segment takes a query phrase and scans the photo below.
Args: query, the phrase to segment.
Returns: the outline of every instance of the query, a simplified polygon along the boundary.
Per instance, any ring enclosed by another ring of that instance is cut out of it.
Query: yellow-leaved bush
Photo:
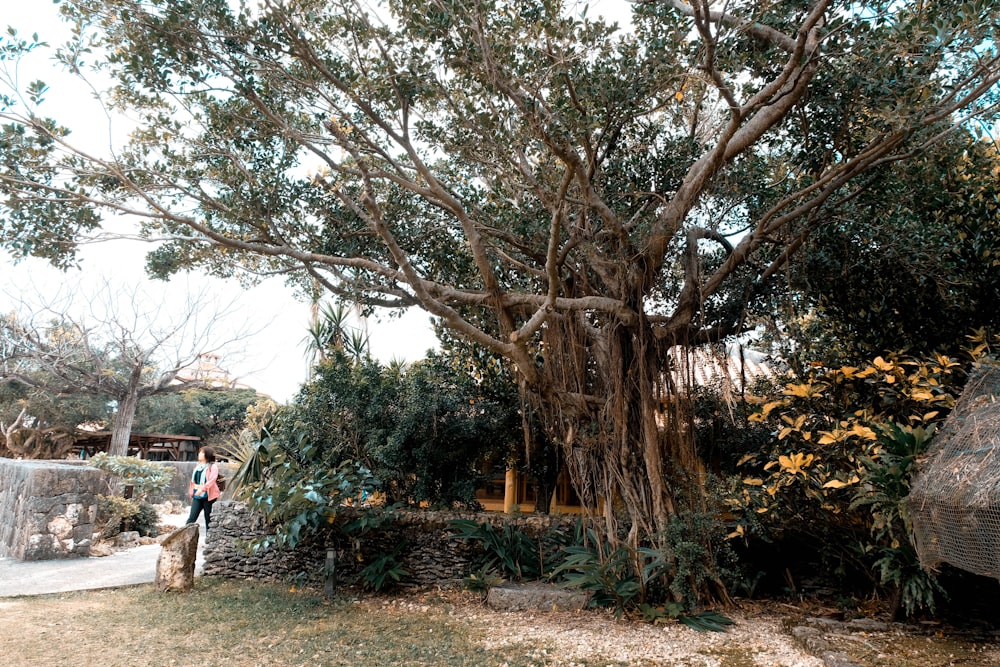
[[[786,385],[779,395],[760,400],[761,406],[749,420],[772,426],[774,435],[766,446],[741,458],[725,499],[735,524],[728,537],[747,539],[752,533],[771,540],[805,540],[820,552],[820,562],[865,569],[874,582],[886,588],[894,601],[894,611],[911,615],[919,609],[933,609],[942,590],[932,574],[921,569],[913,546],[905,501],[917,463],[929,445],[937,425],[949,414],[966,379],[968,365],[986,362],[991,350],[984,332],[975,332],[966,365],[942,354],[918,359],[895,354],[880,356],[863,365],[829,368],[817,363]]]
[[[774,438],[765,450],[744,455],[737,464],[742,475],[731,485],[727,505],[738,521],[731,537],[744,536],[750,527],[772,519],[777,522],[802,518],[817,511],[833,514],[847,513],[872,463],[884,455],[879,432],[892,423],[903,429],[929,429],[948,414],[966,374],[959,361],[939,354],[922,360],[885,354],[865,365],[830,368],[814,363],[803,376],[787,383],[778,398],[765,401],[749,421],[774,424]]]

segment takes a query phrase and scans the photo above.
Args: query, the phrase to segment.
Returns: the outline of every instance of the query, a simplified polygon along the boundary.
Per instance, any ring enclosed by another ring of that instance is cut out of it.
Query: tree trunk
[[[27,408],[22,408],[18,416],[9,426],[0,422],[0,430],[4,437],[4,443],[5,449],[13,455],[16,454],[15,434],[19,432],[23,427],[27,414]]]
[[[595,329],[583,317],[556,316],[546,328],[544,376],[549,386],[536,398],[536,407],[551,433],[559,433],[565,464],[586,512],[603,526],[604,538],[613,550],[625,543],[634,551],[645,545],[659,549],[669,558],[673,557],[668,531],[676,519],[710,511],[703,467],[696,453],[687,394],[671,373],[678,347],[654,337],[652,327],[644,321],[634,326],[618,325]],[[706,550],[703,565],[708,574],[698,593],[703,600],[724,600],[728,598],[714,573],[710,531],[696,534]]]
[[[130,376],[127,391],[123,396],[118,397],[118,406],[114,417],[112,429],[112,436],[108,452],[110,456],[127,456],[132,426],[140,396],[140,386],[142,370],[141,364],[136,364]]]

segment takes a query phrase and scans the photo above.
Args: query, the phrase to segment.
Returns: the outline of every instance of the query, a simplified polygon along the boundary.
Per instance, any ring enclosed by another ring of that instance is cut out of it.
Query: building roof
[[[129,446],[146,447],[161,444],[169,444],[189,441],[194,442],[201,441],[198,436],[162,434],[131,433]],[[110,443],[112,431],[75,431],[74,436],[76,446],[102,446],[106,448]]]

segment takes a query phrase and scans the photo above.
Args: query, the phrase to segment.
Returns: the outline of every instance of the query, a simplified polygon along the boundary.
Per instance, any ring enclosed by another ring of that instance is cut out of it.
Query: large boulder
[[[493,609],[507,611],[573,611],[583,609],[588,603],[590,595],[587,591],[561,588],[541,582],[527,582],[523,583],[509,583],[492,587],[488,592],[487,603]]]
[[[140,545],[140,535],[138,531],[126,531],[124,532],[120,532],[114,539],[115,546],[121,548],[133,548]]]
[[[160,555],[157,562],[155,582],[158,591],[176,591],[187,592],[193,588],[195,567],[199,537],[199,526],[195,524],[190,524],[173,532],[163,541]]]

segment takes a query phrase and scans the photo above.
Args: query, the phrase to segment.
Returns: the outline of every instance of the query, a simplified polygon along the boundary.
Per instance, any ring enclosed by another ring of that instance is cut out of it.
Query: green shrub
[[[401,502],[415,506],[424,503],[437,507],[479,508],[474,492],[483,481],[486,464],[503,456],[521,436],[516,397],[495,397],[456,360],[435,355],[406,367],[386,367],[367,357],[354,358],[335,350],[313,369],[313,375],[271,430],[271,436],[289,440],[302,435],[325,466],[335,466],[350,459],[372,472],[389,503]]]
[[[105,538],[111,538],[121,532],[136,531],[142,536],[156,536],[158,532],[158,515],[156,509],[151,505],[135,498],[129,499],[118,496],[102,496],[98,500],[98,524],[103,526],[101,536]]]
[[[384,588],[388,588],[397,583],[410,574],[398,561],[398,557],[403,547],[403,543],[399,543],[391,553],[381,554],[365,566],[358,574],[358,579],[364,589],[379,592]]]
[[[484,550],[483,558],[479,564],[479,569],[496,571],[503,577],[514,580],[536,579],[543,575],[546,570],[544,555],[538,540],[532,538],[511,524],[507,524],[501,528],[497,528],[485,522],[480,523],[467,519],[456,519],[449,522],[453,538],[479,542]]]
[[[612,606],[617,616],[621,616],[639,598],[642,591],[642,584],[634,566],[630,549],[624,545],[612,550],[606,545],[603,551],[593,544],[566,547],[563,552],[564,560],[555,569],[555,574],[562,577],[564,586],[578,588],[592,593],[590,604],[594,606]]]
[[[167,465],[130,456],[109,456],[102,451],[90,459],[88,463],[93,467],[110,473],[119,478],[123,487],[133,487],[133,498],[142,501],[153,495],[163,493],[168,487],[175,473],[175,468]]]
[[[591,591],[591,606],[612,607],[617,617],[636,609],[647,622],[655,623],[676,619],[698,630],[722,631],[731,620],[715,612],[689,613],[698,603],[697,592],[704,582],[719,583],[712,572],[725,569],[719,566],[719,554],[711,553],[705,545],[725,543],[712,537],[721,529],[716,519],[704,513],[674,517],[660,546],[647,546],[634,549],[625,544],[614,548],[607,542],[599,542],[597,534],[591,530],[575,532],[576,543],[561,549],[561,561],[553,573],[562,578],[562,585]]]
[[[788,383],[779,397],[765,403],[752,420],[771,425],[775,436],[761,452],[742,457],[745,474],[732,484],[728,504],[738,522],[732,538],[758,534],[766,539],[805,538],[823,547],[820,555],[829,562],[852,563],[893,595],[909,615],[921,608],[934,609],[934,595],[941,588],[917,565],[904,504],[916,460],[925,451],[938,423],[949,413],[967,374],[957,360],[941,355],[918,359],[887,355],[862,365],[828,368],[815,364],[803,375]]]
[[[491,588],[502,584],[505,580],[492,569],[488,568],[481,568],[462,579],[463,587],[467,590],[479,593],[485,597]]]

